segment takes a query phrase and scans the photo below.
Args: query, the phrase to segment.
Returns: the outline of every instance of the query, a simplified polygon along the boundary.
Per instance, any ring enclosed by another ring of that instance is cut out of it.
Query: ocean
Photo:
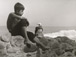
[[[43,26],[43,30],[45,31],[42,32],[46,33],[50,33],[57,32],[63,30],[76,30],[76,27],[72,26],[68,27],[60,27],[56,26],[58,27],[48,26]],[[9,33],[6,26],[0,26],[0,35]],[[28,31],[34,32],[35,30],[35,26],[30,26],[26,29],[28,29]]]
[[[76,30],[76,27],[72,26],[68,27],[62,27],[56,26],[58,27],[50,26],[43,26],[43,32],[45,33],[49,33],[58,32],[62,30]],[[33,32],[34,32],[35,28],[34,26],[30,27],[28,29]]]

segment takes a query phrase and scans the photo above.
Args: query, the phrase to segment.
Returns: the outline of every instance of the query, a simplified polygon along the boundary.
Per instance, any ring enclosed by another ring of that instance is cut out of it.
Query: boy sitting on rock
[[[9,14],[7,22],[7,27],[12,36],[20,35],[21,36],[26,40],[24,41],[25,43],[28,47],[29,49],[31,42],[34,42],[40,45],[40,47],[41,45],[43,50],[47,50],[47,47],[46,47],[40,42],[38,38],[36,38],[34,34],[31,32],[27,31],[27,27],[29,26],[29,22],[28,22],[27,18],[26,18],[22,16],[23,14],[24,9],[25,9],[23,5],[20,3],[16,3],[14,7],[14,12]]]

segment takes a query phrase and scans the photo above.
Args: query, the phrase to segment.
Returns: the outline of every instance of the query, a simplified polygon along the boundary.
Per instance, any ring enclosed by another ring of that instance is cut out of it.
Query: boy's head
[[[19,3],[19,2],[15,4],[14,9],[14,10],[16,14],[21,16],[22,14],[23,16],[23,12],[25,8],[24,7],[21,3]]]

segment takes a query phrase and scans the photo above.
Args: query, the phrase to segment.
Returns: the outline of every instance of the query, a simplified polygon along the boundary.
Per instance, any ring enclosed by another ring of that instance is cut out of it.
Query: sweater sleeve
[[[27,19],[21,19],[20,24],[21,28],[23,26],[29,26],[29,23]]]

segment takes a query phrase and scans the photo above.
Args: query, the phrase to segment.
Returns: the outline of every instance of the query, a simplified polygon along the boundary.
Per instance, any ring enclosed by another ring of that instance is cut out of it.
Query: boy
[[[22,17],[24,9],[25,9],[23,5],[20,3],[16,3],[14,7],[14,11],[16,11],[14,13],[10,13],[8,17],[7,23],[7,27],[12,36],[20,35],[25,39],[24,43],[29,47],[30,47],[30,42],[34,42],[37,43],[43,47],[43,49],[48,49],[46,48],[45,48],[41,42],[40,43],[39,38],[38,40],[32,32],[27,32],[27,28],[29,25],[29,23],[27,19],[23,17]]]
[[[22,17],[24,9],[25,9],[23,5],[19,3],[16,3],[14,7],[14,11],[16,11],[14,13],[10,13],[8,17],[7,23],[7,27],[12,36],[20,35],[24,37],[24,39],[25,37],[27,42],[28,38],[26,31],[28,30],[26,30],[27,28],[28,25],[29,27],[29,23],[27,19],[23,17]]]

